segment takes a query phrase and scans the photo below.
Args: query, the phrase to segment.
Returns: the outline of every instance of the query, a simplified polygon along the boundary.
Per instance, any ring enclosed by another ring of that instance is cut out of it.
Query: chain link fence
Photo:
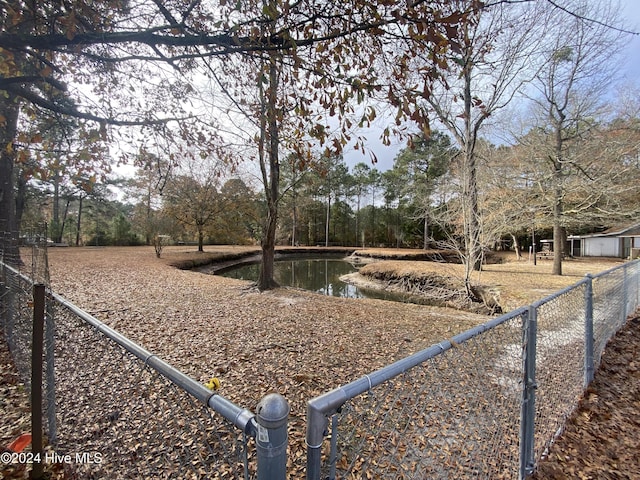
[[[173,478],[188,479],[211,478],[249,478],[248,465],[256,464],[250,454],[249,437],[220,415],[138,357],[105,336],[59,302],[54,300],[56,384],[56,421],[57,427],[56,452],[62,455],[84,455],[82,462],[74,462],[73,469],[78,478]]]
[[[396,478],[400,479],[451,478],[507,479],[524,478],[533,472],[537,460],[543,457],[562,430],[567,418],[575,408],[599,361],[606,343],[639,305],[640,262],[636,261],[587,278],[532,305],[502,316],[311,400],[307,411],[307,478],[311,480],[353,478]]]
[[[307,421],[307,479],[369,478],[396,479],[450,478],[509,479],[528,477],[560,432],[599,363],[606,343],[640,304],[640,264],[637,260],[585,279],[530,306],[515,310],[309,401]],[[187,478],[286,478],[286,423],[264,422],[266,426],[277,424],[277,431],[262,426],[259,405],[258,416],[228,402],[52,292],[48,290],[44,325],[43,402],[49,456],[65,469],[65,478]],[[45,246],[36,240],[47,236],[35,232],[19,240],[31,246],[18,257],[3,253],[0,280],[2,329],[22,379],[29,386],[33,329],[33,283],[48,283]],[[289,406],[280,405],[273,418],[285,418]]]
[[[262,417],[238,407],[175,369],[54,293],[47,289],[44,328],[42,408],[47,447],[41,458],[42,463],[53,464],[64,471],[64,478],[101,479],[105,478],[124,479],[156,478],[161,479],[247,479],[256,477],[261,455],[257,451],[256,432],[260,430]],[[31,389],[35,283],[25,271],[41,281],[48,280],[46,264],[46,245],[39,244],[21,248],[21,256],[4,255],[0,264],[0,324],[18,371],[27,388]],[[272,452],[267,444],[261,451],[270,458]],[[270,467],[268,458],[262,464]]]
[[[518,310],[493,322],[476,328],[436,345],[350,384],[311,401],[308,419],[307,440],[310,456],[306,478],[390,478],[407,479],[430,478],[515,478],[518,472],[519,424],[521,408],[523,310]],[[323,442],[324,416],[331,418],[330,442]],[[321,431],[313,430],[318,421]],[[312,459],[315,448],[317,460]]]
[[[376,478],[399,479],[434,478],[512,478],[518,455],[518,422],[520,414],[521,351],[522,319],[519,314],[481,335],[474,336],[463,343],[452,342],[435,348],[436,355],[393,378],[349,400],[332,419],[331,441],[326,452],[328,459],[321,473],[321,478]]]
[[[593,306],[594,350],[595,364],[599,366],[600,358],[607,342],[626,320],[627,313],[634,310],[637,305],[640,288],[640,264],[636,262],[631,262],[597,275],[593,276]]]
[[[526,347],[532,347],[535,364],[534,375],[529,379],[535,391],[535,421],[535,446],[532,459],[540,458],[545,453],[548,446],[563,427],[566,419],[574,409],[584,389],[585,344],[586,281],[574,286],[559,292],[533,305],[530,310],[530,316],[537,321],[536,331],[532,331]],[[533,460],[530,460],[527,469],[533,468]]]

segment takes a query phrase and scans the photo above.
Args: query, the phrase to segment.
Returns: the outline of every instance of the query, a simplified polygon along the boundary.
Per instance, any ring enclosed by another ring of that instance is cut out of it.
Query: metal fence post
[[[53,302],[47,299],[46,303],[45,324],[45,362],[46,370],[45,374],[46,378],[45,382],[47,402],[46,410],[47,414],[47,428],[48,444],[55,445],[57,441],[56,406],[56,389],[55,366],[55,327]]]
[[[586,388],[590,384],[594,377],[594,343],[593,304],[593,277],[590,273],[585,276],[587,278],[585,294],[585,347],[584,370],[584,387]]]
[[[635,280],[636,278],[635,287],[635,293],[636,293],[634,301],[635,301],[634,306],[637,308],[640,304],[640,259],[637,259],[635,265]]]
[[[43,448],[42,401],[42,392],[43,370],[42,360],[43,354],[44,321],[45,311],[45,286],[41,284],[37,284],[33,286],[33,330],[32,335],[33,339],[32,348],[31,409],[32,433],[32,452],[34,456],[33,468],[31,478],[36,479],[41,479],[44,473],[42,460]]]
[[[520,479],[523,479],[532,474],[535,466],[534,453],[535,411],[535,390],[537,386],[535,381],[536,365],[537,310],[536,306],[531,306],[523,326],[523,380],[520,436]]]
[[[288,442],[287,433],[288,416],[290,409],[287,400],[279,394],[271,393],[262,398],[256,409],[257,429],[256,441],[257,459],[257,480],[282,480],[286,479],[287,447]]]
[[[623,294],[622,307],[622,311],[621,326],[626,322],[627,316],[630,312],[628,306],[629,296],[628,289],[629,285],[628,268],[628,263],[623,264]]]
[[[4,332],[7,343],[12,355],[15,355],[14,348],[15,322],[17,322],[16,309],[16,295],[11,283],[13,280],[9,278],[9,277],[8,270],[3,262],[3,282],[5,291],[2,299],[3,301],[3,322]]]
[[[633,290],[634,293],[633,298],[633,305],[634,309],[637,308],[640,303],[640,260],[636,260],[636,261],[633,265],[633,279],[635,280]]]

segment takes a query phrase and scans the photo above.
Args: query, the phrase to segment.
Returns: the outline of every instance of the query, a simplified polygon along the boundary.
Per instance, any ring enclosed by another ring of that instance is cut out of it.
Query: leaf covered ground
[[[199,254],[184,247],[164,249],[162,258],[157,259],[152,248],[112,248],[50,249],[49,260],[53,290],[197,380],[204,382],[214,375],[222,380],[221,394],[236,403],[252,410],[265,394],[276,390],[291,402],[290,452],[295,456],[304,452],[304,419],[307,399],[350,381],[405,356],[487,320],[486,316],[451,309],[375,300],[324,297],[300,290],[285,288],[261,293],[244,281],[177,269],[175,265],[188,266],[250,254],[256,249],[241,247],[208,247],[206,254]],[[577,281],[587,273],[596,273],[615,265],[610,262],[597,263],[578,261],[566,262],[564,277],[552,277],[550,261],[536,266],[526,262],[506,261],[488,266],[475,281],[498,290],[505,310],[529,303]],[[2,355],[2,421],[0,425],[0,441],[6,444],[16,432],[24,427],[25,400],[18,400],[24,393],[11,369],[10,361]],[[437,273],[460,277],[461,266],[419,261],[379,262],[377,269],[433,269]],[[382,252],[372,251],[371,255],[382,256]],[[635,342],[640,342],[636,327]],[[626,416],[628,422],[638,417]]]
[[[640,478],[640,368],[640,316],[634,316],[617,334],[607,346],[599,369],[576,410],[568,420],[564,431],[551,448],[548,456],[540,462],[534,480],[588,479],[609,480],[631,480]]]

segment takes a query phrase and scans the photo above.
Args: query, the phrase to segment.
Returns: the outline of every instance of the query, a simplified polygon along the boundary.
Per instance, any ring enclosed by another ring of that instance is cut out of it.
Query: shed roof
[[[582,235],[574,235],[567,237],[570,239],[590,238],[597,237],[635,237],[640,236],[640,223],[637,223],[629,225],[623,226],[618,226],[612,227],[602,232]]]

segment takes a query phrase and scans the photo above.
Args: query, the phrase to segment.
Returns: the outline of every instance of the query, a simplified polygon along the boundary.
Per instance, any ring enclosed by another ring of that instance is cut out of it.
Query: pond
[[[423,297],[384,290],[370,289],[355,286],[341,281],[340,277],[347,274],[357,272],[358,268],[342,256],[336,257],[321,257],[298,256],[285,259],[277,259],[274,264],[274,279],[282,286],[287,286],[299,288],[325,295],[346,298],[360,298],[379,299],[407,303],[415,303],[425,305],[433,305],[433,301]],[[216,274],[232,278],[253,281],[257,281],[260,267],[259,263],[252,262],[226,268],[222,270],[218,270]]]
[[[297,259],[277,260],[274,265],[274,278],[280,285],[299,288],[330,296],[349,298],[379,298],[380,295],[340,281],[339,277],[346,274],[356,272],[357,268],[349,262],[339,259],[324,258],[322,259],[307,258],[303,259]],[[258,279],[260,264],[247,264],[226,271],[220,274],[232,278],[255,281]]]

